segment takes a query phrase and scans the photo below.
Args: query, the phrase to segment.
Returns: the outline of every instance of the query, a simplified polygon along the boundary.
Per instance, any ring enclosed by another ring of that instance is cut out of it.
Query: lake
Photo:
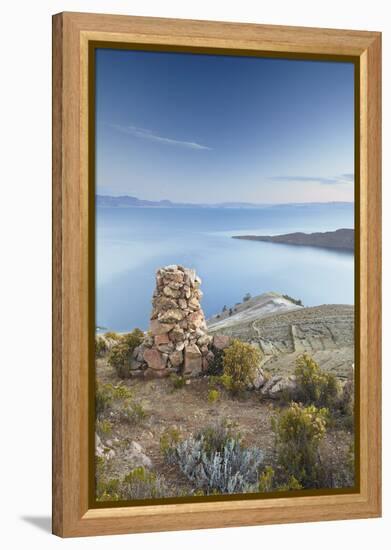
[[[298,205],[263,207],[252,209],[228,208],[97,208],[96,217],[96,324],[113,331],[128,331],[138,327],[144,330],[148,328],[152,294],[155,286],[155,272],[159,267],[171,264],[179,264],[196,269],[202,280],[203,299],[202,305],[207,318],[220,311],[224,305],[231,306],[240,301],[247,292],[256,295],[273,290],[302,300],[304,305],[309,306],[331,303],[354,304],[354,257],[352,253],[325,249],[231,239],[232,235],[250,234],[273,235],[298,231],[311,232],[354,227],[354,208],[352,204],[329,203],[322,205]]]

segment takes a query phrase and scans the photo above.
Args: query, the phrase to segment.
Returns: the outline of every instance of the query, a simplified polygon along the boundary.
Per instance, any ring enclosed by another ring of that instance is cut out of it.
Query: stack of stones
[[[196,274],[195,270],[176,265],[171,265],[158,269],[156,276],[156,287],[153,297],[153,306],[149,333],[143,343],[143,358],[148,367],[147,373],[158,376],[165,376],[172,372],[176,372],[186,376],[196,376],[207,369],[214,356],[211,350],[212,339],[208,334],[204,314],[201,308],[200,301],[202,294],[200,289],[201,280]]]

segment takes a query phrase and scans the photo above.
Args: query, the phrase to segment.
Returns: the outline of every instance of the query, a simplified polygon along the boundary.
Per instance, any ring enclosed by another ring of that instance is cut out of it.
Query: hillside
[[[234,314],[219,319],[215,316],[208,320],[209,333],[221,333],[258,345],[264,355],[263,365],[272,373],[285,373],[293,371],[296,357],[304,352],[308,352],[323,369],[335,372],[339,377],[347,377],[354,362],[354,308],[350,305],[322,305],[314,307],[301,307],[294,304],[279,294],[271,292],[254,298],[238,307]]]
[[[310,233],[295,232],[295,233],[271,236],[244,235],[234,236],[232,238],[237,239],[258,241],[285,244],[303,246],[311,246],[344,250],[354,251],[354,229],[339,229],[335,231]]]

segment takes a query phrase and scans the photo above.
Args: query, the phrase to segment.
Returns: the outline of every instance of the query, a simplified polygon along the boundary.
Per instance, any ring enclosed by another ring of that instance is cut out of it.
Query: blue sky
[[[150,200],[169,199],[175,201],[206,203],[233,201],[272,203],[327,201],[352,201],[354,197],[354,65],[349,63],[324,62],[98,49],[96,55],[96,160],[97,194],[127,195]]]

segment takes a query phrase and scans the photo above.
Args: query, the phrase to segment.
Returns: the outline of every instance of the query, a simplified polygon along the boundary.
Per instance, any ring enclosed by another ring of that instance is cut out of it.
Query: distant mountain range
[[[167,200],[153,201],[140,199],[136,197],[126,195],[120,196],[96,195],[96,206],[101,207],[126,208],[133,208],[137,207],[146,208],[192,208],[196,207],[209,208],[241,208],[245,209],[262,208],[277,206],[285,207],[292,206],[312,206],[328,204],[341,205],[351,205],[352,203],[346,202],[312,203],[290,203],[276,204],[240,202],[226,202],[210,204],[206,203],[178,203]]]

